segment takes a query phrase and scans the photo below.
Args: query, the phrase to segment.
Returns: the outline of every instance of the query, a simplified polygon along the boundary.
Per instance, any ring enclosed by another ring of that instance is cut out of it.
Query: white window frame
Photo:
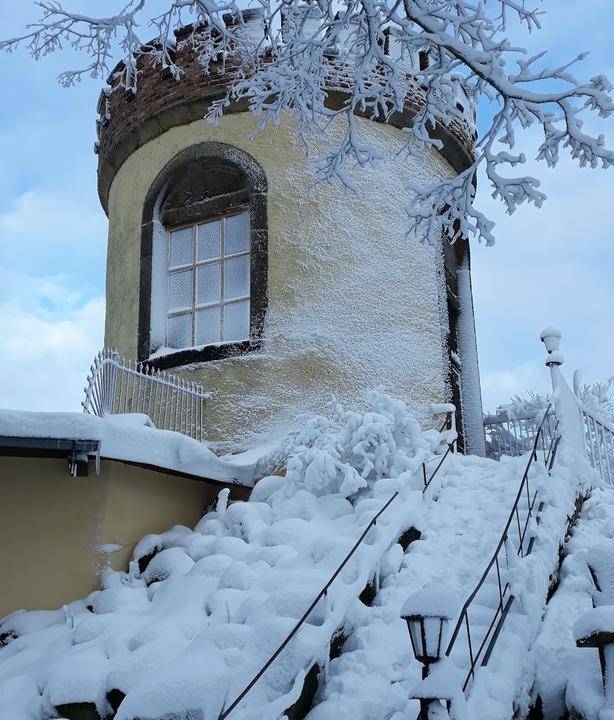
[[[247,250],[226,254],[226,219],[247,213],[249,222],[249,207],[244,206],[233,211],[183,224],[166,228],[166,302],[164,326],[165,338],[165,346],[177,350],[241,342],[250,339],[251,325],[250,315],[251,311],[251,267],[248,261],[247,294],[228,299],[224,299],[225,289],[225,261],[241,257],[251,258],[251,248],[250,225],[248,224],[248,245]],[[217,302],[197,303],[197,274],[199,268],[212,265],[220,265],[220,294]],[[172,275],[189,270],[192,272],[192,306],[176,310],[170,310],[170,284]],[[197,254],[198,227],[215,222],[220,222],[220,256],[199,261]],[[248,301],[248,324],[245,337],[225,339],[225,311],[228,306]],[[205,343],[197,343],[196,327],[197,311],[218,307],[220,312],[218,340]],[[191,227],[192,233],[192,262],[187,264],[171,266],[171,233]],[[168,328],[169,318],[191,315],[191,344],[184,347],[175,347],[170,345]]]

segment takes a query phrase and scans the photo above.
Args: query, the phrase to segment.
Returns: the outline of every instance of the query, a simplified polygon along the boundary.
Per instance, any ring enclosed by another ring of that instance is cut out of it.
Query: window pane
[[[172,348],[184,348],[192,346],[192,315],[190,313],[177,316],[169,317],[167,321],[167,345]]]
[[[197,260],[201,261],[220,257],[220,235],[221,221],[215,221],[208,223],[198,225]]]
[[[193,290],[192,286],[193,280],[193,274],[191,269],[187,271],[175,272],[169,274],[169,311],[174,311],[187,308],[191,308],[193,303]]]
[[[246,211],[225,219],[225,254],[233,254],[239,252],[250,250],[250,234],[249,211]]]
[[[169,241],[170,245],[169,267],[176,267],[193,263],[192,226],[171,232]]]
[[[236,341],[249,339],[250,329],[250,305],[249,301],[243,301],[241,302],[228,304],[224,306],[224,341]]]
[[[250,256],[246,255],[224,261],[224,298],[228,299],[245,296],[249,296],[249,278]]]
[[[219,303],[221,298],[221,267],[220,263],[215,263],[210,265],[201,266],[197,268],[197,293],[196,298],[197,304],[202,304]]]
[[[202,310],[198,310],[196,314],[196,345],[206,345],[220,342],[220,305]]]

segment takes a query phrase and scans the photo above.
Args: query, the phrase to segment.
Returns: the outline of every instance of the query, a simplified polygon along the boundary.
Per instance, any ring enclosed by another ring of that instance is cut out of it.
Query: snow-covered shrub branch
[[[348,498],[355,497],[362,491],[371,489],[376,482],[384,478],[401,478],[408,481],[417,471],[422,463],[441,445],[450,441],[448,432],[422,431],[417,421],[410,415],[404,402],[377,391],[372,391],[366,395],[367,408],[347,410],[336,405],[333,418],[314,417],[295,438],[293,450],[288,460],[286,478],[286,491],[291,494],[304,489],[317,495],[334,493]]]
[[[597,417],[601,417],[610,422],[614,422],[614,375],[603,380],[590,384],[582,383],[581,376],[578,372],[574,378],[575,389],[579,397],[588,410],[593,412]]]
[[[22,36],[0,42],[0,48],[10,51],[24,44],[37,59],[68,45],[89,56],[86,67],[61,74],[60,82],[70,86],[85,74],[105,78],[113,64],[111,58],[119,49],[127,60],[113,79],[114,84],[134,91],[138,90],[139,58],[145,55],[180,79],[183,69],[177,60],[175,30],[191,23],[194,30],[182,41],[195,47],[205,74],[222,71],[231,75],[228,94],[212,106],[208,119],[217,120],[232,101],[243,99],[260,118],[260,128],[278,120],[282,112],[294,115],[302,142],[316,161],[316,173],[321,181],[340,181],[349,185],[348,167],[376,162],[382,158],[361,140],[355,117],[360,114],[386,119],[408,107],[409,99],[419,97],[421,105],[405,128],[404,151],[410,154],[441,144],[433,128],[458,125],[473,133],[471,114],[483,99],[496,109],[476,143],[472,165],[453,180],[427,189],[409,188],[408,212],[411,225],[426,227],[431,238],[439,235],[442,225],[451,238],[474,235],[491,245],[493,224],[473,206],[477,170],[481,165],[494,197],[501,199],[510,214],[525,201],[540,206],[545,198],[538,180],[512,171],[526,162],[525,154],[514,151],[518,132],[537,125],[542,135],[536,157],[555,167],[564,148],[582,165],[609,167],[614,163],[614,153],[605,146],[604,136],[587,133],[583,128],[585,116],[607,117],[614,108],[611,83],[602,74],[582,82],[571,73],[574,65],[585,58],[584,52],[564,64],[549,68],[542,52],[532,56],[506,39],[510,19],[525,25],[528,31],[540,29],[541,13],[526,0],[494,0],[490,3],[455,0],[257,0],[250,17],[232,0],[167,0],[164,11],[156,16],[148,0],[131,0],[113,16],[97,17],[72,13],[55,0],[39,0],[41,19]],[[342,139],[322,153],[322,135],[332,121],[342,119],[345,129]],[[340,90],[332,103],[330,89]]]

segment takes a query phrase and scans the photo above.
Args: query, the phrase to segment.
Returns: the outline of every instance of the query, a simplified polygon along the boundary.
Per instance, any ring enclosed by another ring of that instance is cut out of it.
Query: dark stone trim
[[[245,207],[249,204],[249,190],[241,190],[236,192],[218,196],[202,201],[192,203],[181,208],[176,208],[164,209],[162,215],[162,223],[167,226],[195,223],[204,217],[210,219],[227,214]]]
[[[194,349],[192,348],[169,353],[151,360],[146,360],[146,364],[157,370],[164,370],[176,368],[182,366],[224,359],[247,354],[261,349],[261,341],[255,341],[247,340],[235,343],[229,343],[207,346],[202,349]]]
[[[151,219],[142,223],[141,237],[139,283],[139,298],[137,344],[137,359],[142,361],[148,358],[151,353],[150,346],[151,300],[152,271],[153,263],[153,217],[154,207],[152,207],[149,213],[144,209],[143,219],[147,216]]]
[[[99,157],[98,174],[98,192],[100,201],[104,210],[108,215],[108,201],[111,185],[117,173],[128,157],[147,142],[160,136],[169,129],[203,119],[214,101],[224,97],[224,90],[212,89],[199,98],[191,98],[180,100],[146,116],[131,128],[130,132]],[[474,139],[467,137],[464,143],[451,128],[438,124],[431,132],[433,138],[441,141],[442,147],[436,149],[458,174],[470,167],[474,159],[469,147]],[[371,117],[374,121],[389,124],[399,129],[409,126],[416,112],[408,108],[402,113],[395,113],[386,120],[382,117]],[[341,108],[346,96],[343,92],[329,90],[326,104],[332,108]],[[247,100],[243,100],[229,104],[224,113],[229,114],[249,111]]]
[[[268,304],[268,242],[267,179],[262,167],[246,152],[228,144],[213,142],[205,142],[188,147],[173,158],[161,171],[149,190],[144,204],[141,237],[140,274],[137,352],[138,360],[146,362],[157,369],[175,368],[183,365],[206,362],[242,355],[260,349]],[[240,170],[248,187],[250,215],[250,339],[241,342],[207,346],[200,350],[192,349],[181,350],[150,360],[151,351],[150,334],[151,297],[154,214],[161,193],[186,164],[194,161],[205,163],[216,162],[231,165]]]

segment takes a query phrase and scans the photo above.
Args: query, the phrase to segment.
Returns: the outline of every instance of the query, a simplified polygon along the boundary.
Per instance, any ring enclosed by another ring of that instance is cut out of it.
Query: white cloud
[[[94,355],[102,347],[102,331],[104,312],[104,299],[98,297],[77,308],[58,314],[46,314],[31,311],[13,302],[0,302],[0,406],[26,410],[69,411],[78,411],[89,366]]]
[[[2,249],[2,262],[0,268],[0,406],[31,410],[78,410],[87,371],[94,354],[102,346],[104,318],[103,282],[106,232],[104,217],[85,194],[69,190],[66,184],[58,183],[57,187],[32,188],[10,198],[0,216],[0,245]]]
[[[481,379],[482,383],[482,393],[485,412],[494,412],[497,406],[518,395],[526,397],[528,389],[543,395],[551,391],[551,386],[549,372],[543,363],[542,358],[537,358],[533,361],[512,366],[507,369],[483,374]]]
[[[530,161],[522,172],[539,176],[549,197],[542,208],[524,207],[510,217],[504,214],[502,206],[487,198],[488,188],[483,184],[479,189],[481,206],[497,221],[497,245],[493,248],[474,247],[472,258],[477,330],[485,405],[489,407],[508,401],[511,394],[538,388],[540,375],[534,371],[528,372],[527,367],[540,368],[546,381],[549,373],[543,365],[543,348],[539,341],[539,332],[548,324],[558,325],[563,332],[562,351],[567,360],[564,369],[570,379],[574,368],[584,369],[587,380],[594,380],[614,373],[613,290],[614,247],[612,241],[614,214],[608,171],[580,169],[569,158],[564,158],[553,172]],[[523,140],[523,149],[530,145],[531,135]]]
[[[30,189],[15,197],[9,208],[0,214],[0,236],[3,253],[3,268],[24,268],[30,274],[38,268],[47,273],[53,268],[79,268],[87,274],[101,274],[102,269],[89,265],[104,259],[106,228],[104,215],[88,196],[63,186],[55,188],[44,188]],[[73,281],[78,284],[82,278],[76,273]]]

